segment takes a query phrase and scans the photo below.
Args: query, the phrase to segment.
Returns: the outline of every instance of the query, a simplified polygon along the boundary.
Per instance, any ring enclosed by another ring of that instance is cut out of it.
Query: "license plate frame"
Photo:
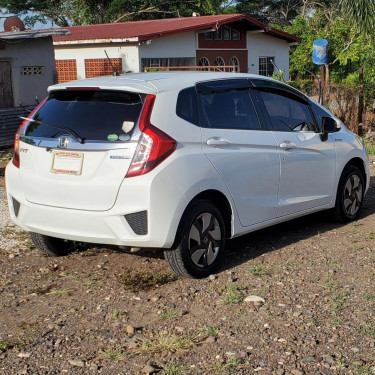
[[[57,174],[62,174],[78,176],[82,174],[82,170],[83,164],[84,154],[80,152],[70,151],[53,151],[53,156],[52,161],[51,172]]]

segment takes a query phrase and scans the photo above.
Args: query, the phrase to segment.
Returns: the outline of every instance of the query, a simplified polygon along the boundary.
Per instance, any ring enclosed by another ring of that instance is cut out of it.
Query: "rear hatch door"
[[[137,145],[136,137],[138,120],[143,106],[144,95],[131,92],[74,88],[74,90],[53,91],[44,105],[33,117],[34,122],[30,122],[21,140],[20,167],[20,176],[27,200],[33,203],[50,206],[86,210],[108,210],[114,205],[118,191],[130,165]]]

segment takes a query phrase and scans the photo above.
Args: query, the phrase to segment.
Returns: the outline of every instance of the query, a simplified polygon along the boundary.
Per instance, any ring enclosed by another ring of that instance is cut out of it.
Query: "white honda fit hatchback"
[[[29,233],[36,247],[48,255],[63,255],[85,242],[134,247],[163,248],[166,259],[174,271],[184,276],[205,277],[216,269],[222,257],[226,239],[320,210],[330,209],[334,217],[344,222],[357,218],[370,180],[368,157],[362,142],[328,111],[298,91],[282,83],[260,76],[233,73],[177,72],[173,73],[146,73],[82,80],[50,87],[48,96],[22,124],[16,134],[14,156],[6,171],[6,183],[11,219]]]

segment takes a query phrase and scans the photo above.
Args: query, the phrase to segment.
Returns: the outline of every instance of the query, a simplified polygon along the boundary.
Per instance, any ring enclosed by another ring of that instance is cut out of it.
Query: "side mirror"
[[[336,132],[340,130],[340,128],[337,123],[337,122],[334,118],[328,117],[323,117],[322,120],[322,132],[326,134]]]

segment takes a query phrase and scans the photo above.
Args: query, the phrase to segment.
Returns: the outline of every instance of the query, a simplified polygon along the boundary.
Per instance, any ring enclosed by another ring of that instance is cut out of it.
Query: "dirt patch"
[[[11,246],[0,246],[0,374],[136,374],[157,371],[161,374],[325,374],[375,374],[375,180],[372,176],[371,189],[366,198],[360,220],[347,225],[337,225],[327,221],[325,213],[315,214],[230,241],[223,268],[218,274],[203,280],[178,279],[171,275],[160,251],[143,251],[135,254],[121,253],[109,248],[94,247],[87,251],[58,258],[45,258],[31,246],[24,233],[5,221],[1,230],[5,241],[14,241]],[[5,194],[1,188],[0,205],[5,213]]]

